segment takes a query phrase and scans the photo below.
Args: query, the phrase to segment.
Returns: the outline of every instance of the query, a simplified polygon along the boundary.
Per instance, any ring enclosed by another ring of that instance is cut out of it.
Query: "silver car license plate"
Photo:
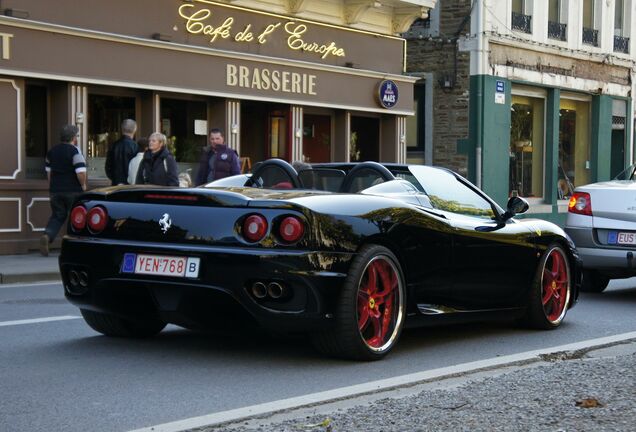
[[[627,245],[636,245],[636,233],[632,232],[624,232],[610,231],[608,234],[608,244]]]

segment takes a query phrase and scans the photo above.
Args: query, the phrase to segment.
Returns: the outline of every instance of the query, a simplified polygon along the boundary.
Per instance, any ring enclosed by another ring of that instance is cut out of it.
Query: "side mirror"
[[[516,196],[512,197],[508,200],[506,211],[503,216],[504,221],[509,219],[517,214],[520,214],[525,212],[529,209],[529,205],[527,201],[520,197]]]

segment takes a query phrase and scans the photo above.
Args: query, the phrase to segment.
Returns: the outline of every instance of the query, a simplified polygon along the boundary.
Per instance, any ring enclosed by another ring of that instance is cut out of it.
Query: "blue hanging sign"
[[[380,83],[378,96],[380,105],[385,108],[392,108],[397,104],[398,100],[398,87],[396,83],[390,80],[385,80]]]

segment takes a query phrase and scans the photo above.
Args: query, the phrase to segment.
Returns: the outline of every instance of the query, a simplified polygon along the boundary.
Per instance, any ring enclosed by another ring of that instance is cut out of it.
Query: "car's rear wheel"
[[[584,270],[581,288],[581,291],[585,292],[596,293],[600,293],[604,291],[607,287],[609,283],[610,279],[597,271],[591,270]]]
[[[571,294],[571,286],[570,265],[566,253],[560,246],[554,244],[549,246],[541,258],[537,270],[530,295],[525,320],[532,327],[542,329],[552,329],[558,327],[562,322],[566,314]]]
[[[80,309],[81,313],[86,323],[94,330],[107,336],[120,337],[140,338],[153,336],[159,333],[167,324],[157,319],[146,319],[138,321],[128,320],[122,318],[114,315],[97,312],[85,309]]]
[[[404,324],[406,299],[403,274],[398,260],[389,249],[378,245],[368,245],[362,248],[352,264],[336,307],[335,316],[335,326],[330,330],[314,335],[313,342],[319,350],[330,355],[359,360],[378,360],[385,356],[396,344]]]

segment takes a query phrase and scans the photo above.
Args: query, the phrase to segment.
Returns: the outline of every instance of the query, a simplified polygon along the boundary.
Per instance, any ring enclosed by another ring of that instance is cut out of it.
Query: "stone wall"
[[[440,0],[437,5],[440,15],[439,33],[431,34],[430,29],[418,29],[415,25],[407,35],[407,72],[412,74],[433,73],[433,123],[432,127],[433,145],[433,163],[459,172],[464,176],[467,172],[467,156],[458,153],[457,144],[459,140],[468,138],[469,118],[469,75],[470,57],[468,52],[460,52],[457,48],[457,38],[470,32],[470,19],[465,19],[470,13],[470,0]],[[444,82],[448,82],[451,87],[445,88]]]

